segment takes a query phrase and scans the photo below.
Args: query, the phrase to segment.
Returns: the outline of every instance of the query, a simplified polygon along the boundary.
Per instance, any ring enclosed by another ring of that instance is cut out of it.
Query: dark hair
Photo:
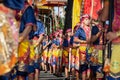
[[[24,2],[25,4],[29,4],[28,0],[24,0],[26,1]]]

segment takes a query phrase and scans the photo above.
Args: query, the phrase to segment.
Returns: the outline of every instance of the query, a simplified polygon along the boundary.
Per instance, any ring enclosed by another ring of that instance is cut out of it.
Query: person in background
[[[49,36],[45,35],[42,45],[43,45],[43,54],[42,52],[43,56],[44,68],[46,74],[47,72],[48,68],[47,70],[48,66],[47,68],[48,55],[48,46],[47,48],[48,44],[48,37]]]
[[[59,59],[58,57],[58,65],[59,63],[58,67],[59,69],[58,73],[58,77],[62,77],[62,54],[63,50],[62,46],[63,42],[63,31],[64,30],[60,29],[59,28],[58,33],[59,31],[58,38],[60,42],[59,51],[58,55]]]
[[[28,77],[28,80],[34,80],[34,64],[33,66],[34,56],[33,47],[31,47],[32,40],[34,36],[34,31],[36,31],[36,19],[35,17],[33,8],[31,7],[27,1],[25,1],[24,6],[24,8],[22,10],[22,15],[20,24],[19,35],[19,41],[18,56],[18,68],[17,70],[18,80],[26,80]]]
[[[60,43],[60,42],[58,38],[58,32],[54,32],[53,36],[52,45],[52,52],[53,50],[52,55],[52,63],[53,71],[53,75],[57,76],[58,74],[58,69],[57,71],[58,67],[58,50]]]
[[[84,80],[89,79],[90,73],[90,71],[88,67],[87,56],[86,57],[87,53],[87,47],[89,47],[91,36],[90,20],[90,16],[86,14],[82,16],[80,22],[81,20],[81,23],[79,27],[76,31],[74,35],[74,42],[76,42],[80,44],[79,50],[80,62],[80,72],[82,75],[82,80]]]
[[[40,46],[43,40],[45,31],[44,29],[44,25],[43,24],[40,20],[38,14],[38,10],[36,6],[35,5],[34,11],[35,9],[35,14],[37,22],[37,24],[36,22],[37,30],[34,34],[33,43],[35,51],[35,59],[34,63],[35,73],[35,78],[34,76],[35,80],[39,80],[40,67],[39,63],[40,64],[39,60],[40,56],[40,51],[39,53]]]
[[[112,44],[112,52],[110,61],[110,65],[109,78],[107,79],[112,80],[120,80],[120,73],[119,75],[120,71],[120,65],[119,67],[120,63],[120,57],[119,59],[120,53],[120,48],[119,50],[120,46],[120,19],[119,14],[120,16],[120,10],[119,12],[120,8],[119,6],[120,4],[120,0],[114,0],[114,8],[113,6],[114,10],[114,13],[113,11],[114,15],[114,16],[112,24],[112,31],[107,33],[107,38],[109,41],[110,42],[111,40]]]
[[[50,74],[54,73],[52,71],[52,34],[50,34],[49,37],[49,42],[50,44],[48,46],[49,50],[48,55],[48,61],[50,72]]]
[[[91,34],[91,39],[93,51],[92,50],[91,58],[90,59],[92,63],[91,64],[90,69],[91,67],[91,72],[93,76],[92,77],[93,80],[97,80],[95,79],[100,80],[103,78],[102,68],[103,66],[102,59],[103,59],[102,56],[102,51],[104,47],[103,46],[103,38],[102,40],[103,36],[103,32],[106,30],[103,28],[104,27],[100,25],[99,22],[98,22],[94,20],[93,19],[92,24],[93,24]]]
[[[67,29],[64,40],[63,41],[63,56],[62,54],[63,57],[62,62],[63,60],[63,64],[65,67],[65,80],[69,80],[69,72],[68,74],[69,68],[69,55],[71,46],[70,43],[72,31],[72,29]]]
[[[79,78],[79,74],[77,73],[79,73],[78,68],[79,66],[77,62],[79,62],[79,58],[78,54],[79,54],[77,50],[79,46],[79,43],[75,43],[74,40],[74,34],[78,28],[79,26],[79,22],[74,28],[71,38],[70,43],[72,45],[72,49],[71,54],[72,52],[71,57],[71,67],[72,77],[74,80],[75,76],[75,71],[76,73],[76,80],[80,79]]]

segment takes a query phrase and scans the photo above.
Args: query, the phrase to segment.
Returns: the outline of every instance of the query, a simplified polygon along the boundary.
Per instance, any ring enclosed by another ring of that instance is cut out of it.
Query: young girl
[[[39,65],[40,67],[39,63],[40,51],[39,53],[40,46],[42,42],[44,35],[44,26],[42,22],[38,21],[37,22],[37,31],[34,33],[33,44],[35,48],[35,59],[34,63],[35,71],[35,80],[38,80],[39,76],[39,70],[40,72],[39,68],[40,69]]]
[[[52,46],[53,51],[52,54],[52,62],[53,70],[53,74],[56,75],[58,74],[58,71],[56,70],[58,66],[57,67],[58,63],[57,65],[58,61],[58,48],[60,44],[58,37],[58,32],[55,32],[54,35],[52,43],[53,43]]]
[[[90,37],[91,33],[91,30],[89,26],[90,24],[90,16],[86,14],[87,15],[83,15],[81,19],[81,24],[77,30],[76,31],[74,37],[74,42],[79,42],[80,44],[79,50],[80,60],[80,71],[82,74],[82,80],[85,80],[89,78],[90,71],[88,70],[88,66],[86,58],[88,57],[86,57],[87,51],[87,47],[89,46],[91,35]]]
[[[49,50],[48,55],[48,61],[50,72],[51,75],[52,73],[52,34],[50,34],[49,39],[50,44],[48,46]]]
[[[94,80],[95,79],[100,80],[98,79],[103,78],[102,74],[103,76],[102,69],[102,58],[103,60],[102,56],[103,44],[102,36],[104,36],[102,34],[104,30],[103,27],[98,23],[100,22],[97,22],[93,21],[94,26],[93,24],[92,29],[92,33],[91,31],[92,35],[91,33],[92,37],[91,35],[91,41],[93,44],[92,43],[93,48],[92,46],[93,49],[90,60],[91,60],[91,63],[92,61],[90,68],[91,66],[92,79]]]
[[[44,38],[43,42],[42,46],[43,44],[43,56],[44,68],[46,74],[47,72],[47,66],[48,54],[48,50],[47,46],[48,42],[48,37],[47,34]]]
[[[65,38],[63,42],[63,60],[62,58],[63,62],[63,63],[65,67],[65,80],[69,80],[69,73],[68,75],[69,67],[69,60],[70,46],[71,46],[70,43],[71,35],[72,31],[73,30],[69,29],[66,31],[66,35]]]
[[[34,11],[32,7],[30,6],[29,5],[27,1],[25,3],[24,9],[22,11],[23,14],[21,18],[21,22],[19,32],[19,41],[18,56],[18,69],[17,73],[18,77],[18,80],[19,80],[23,79],[22,80],[26,79],[27,75],[30,76],[27,78],[31,78],[28,80],[32,79],[33,80],[33,71],[35,70],[30,66],[32,65],[29,65],[29,60],[33,60],[30,55],[31,53],[31,45],[30,47],[31,43],[31,39],[33,38],[34,29],[36,28],[35,24],[36,26],[36,20],[34,15]],[[28,69],[28,64],[29,66],[30,67],[32,68],[30,69]]]
[[[79,73],[78,75],[79,71],[78,73],[79,63],[79,58],[78,54],[79,54],[77,50],[79,48],[79,44],[74,42],[74,34],[77,29],[78,29],[79,25],[79,22],[74,28],[72,38],[71,36],[71,40],[70,44],[72,45],[72,49],[71,60],[71,66],[72,76],[74,79],[75,75],[75,71],[76,73],[76,80],[80,79],[79,78]]]
[[[63,39],[63,34],[62,36],[63,30],[59,29],[61,30],[58,30],[59,34],[58,33],[58,38],[60,42],[60,44],[58,50],[58,77],[61,77],[62,75],[62,55],[63,47],[62,49]]]

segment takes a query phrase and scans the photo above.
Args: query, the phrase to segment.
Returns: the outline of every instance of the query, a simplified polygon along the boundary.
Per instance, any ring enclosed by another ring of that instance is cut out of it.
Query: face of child
[[[72,32],[68,32],[67,35],[70,36],[71,36]]]
[[[85,18],[83,22],[84,22],[85,25],[89,25],[90,23],[90,19],[89,18]]]
[[[59,37],[62,37],[62,33],[61,34],[60,32]]]

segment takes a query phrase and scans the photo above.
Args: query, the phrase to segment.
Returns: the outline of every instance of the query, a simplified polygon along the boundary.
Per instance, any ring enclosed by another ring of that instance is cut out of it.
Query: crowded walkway
[[[77,0],[73,0],[72,5],[72,10],[69,11],[69,4],[70,4],[69,0],[67,6],[66,10],[65,23],[68,27],[64,26],[65,27],[59,27],[62,22],[62,20],[60,24],[59,16],[55,17],[52,13],[48,16],[53,17],[53,19],[46,19],[46,21],[52,20],[52,24],[47,23],[43,22],[37,4],[37,0],[32,3],[27,0],[0,0],[0,57],[0,80],[120,80],[120,57],[119,59],[120,53],[120,15],[120,0],[91,0],[93,1],[87,0],[81,0],[77,2]],[[55,21],[57,26],[54,28]],[[44,1],[39,2],[44,4]],[[49,1],[47,6],[50,4]],[[61,4],[62,6],[66,4]],[[51,25],[51,27],[46,26]]]

